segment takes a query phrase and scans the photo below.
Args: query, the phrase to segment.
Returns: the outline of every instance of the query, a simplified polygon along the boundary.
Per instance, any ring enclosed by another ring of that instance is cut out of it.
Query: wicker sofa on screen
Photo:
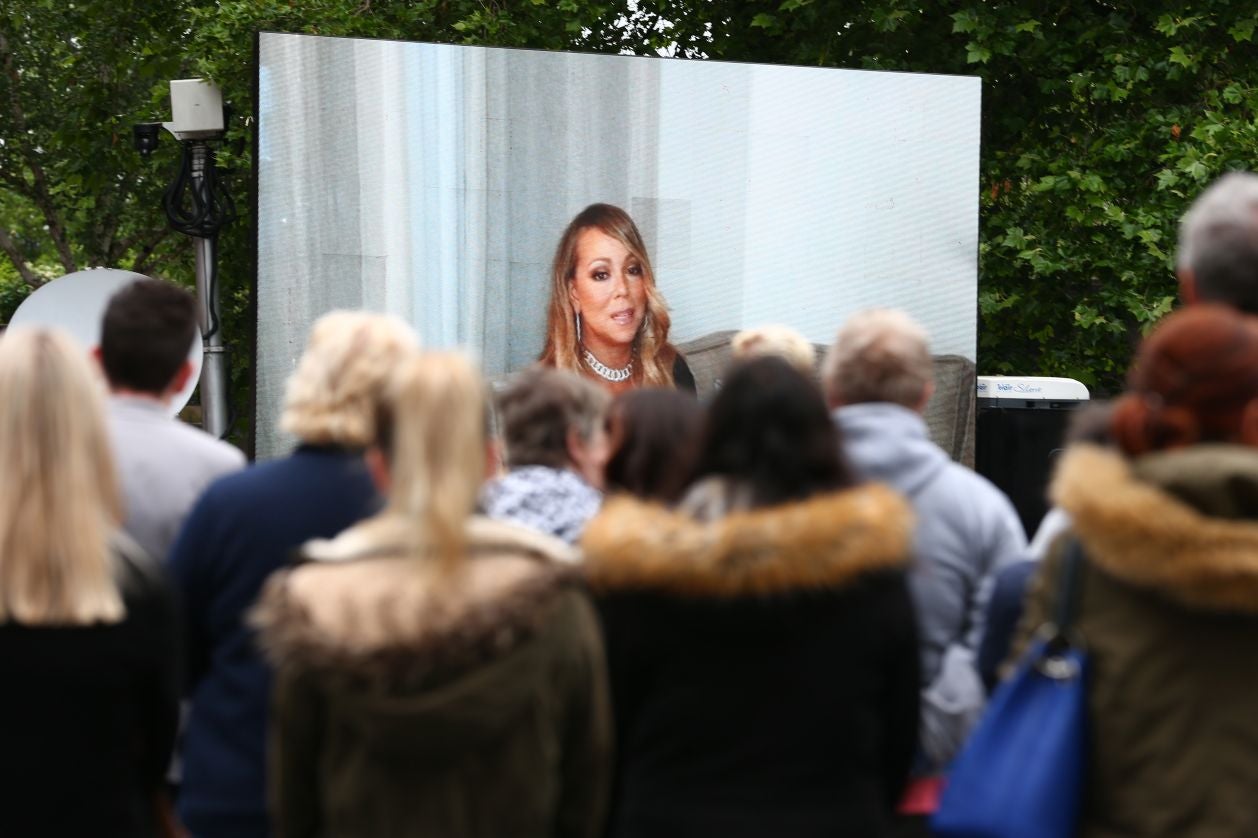
[[[974,424],[976,405],[976,367],[972,361],[957,355],[935,355],[934,359],[935,391],[925,411],[925,419],[933,440],[959,462],[972,467],[974,462]],[[737,332],[731,330],[712,333],[677,345],[694,375],[700,400],[707,400],[719,386],[720,377],[730,358],[730,340]],[[818,369],[828,347],[816,344]]]

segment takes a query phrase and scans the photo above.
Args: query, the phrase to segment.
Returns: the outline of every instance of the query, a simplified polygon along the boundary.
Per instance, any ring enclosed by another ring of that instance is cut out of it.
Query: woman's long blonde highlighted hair
[[[0,337],[0,513],[0,623],[10,621],[30,625],[82,625],[98,622],[119,622],[126,614],[108,542],[122,517],[120,494],[105,425],[102,386],[90,366],[85,351],[67,336],[51,329],[18,327]]]
[[[539,360],[542,364],[576,372],[584,372],[576,326],[576,314],[568,291],[575,277],[578,237],[583,230],[593,227],[621,242],[642,265],[646,296],[646,317],[636,338],[633,380],[638,386],[674,386],[672,367],[677,355],[676,349],[667,341],[671,323],[666,304],[656,286],[654,274],[641,234],[630,216],[621,208],[598,202],[587,207],[572,220],[561,237],[553,259],[551,296],[548,308],[546,341]]]
[[[379,415],[378,442],[389,463],[390,486],[386,508],[377,519],[388,540],[403,542],[401,546],[414,553],[437,558],[448,571],[461,564],[466,548],[466,524],[473,512],[486,469],[487,419],[485,386],[478,371],[466,357],[457,353],[425,352],[406,362],[396,373]]]

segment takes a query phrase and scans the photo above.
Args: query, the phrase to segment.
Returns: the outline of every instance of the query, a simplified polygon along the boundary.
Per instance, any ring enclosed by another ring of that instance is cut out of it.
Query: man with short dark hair
[[[243,467],[246,459],[239,450],[169,416],[169,401],[184,388],[193,371],[188,356],[196,334],[196,304],[190,293],[164,280],[140,279],[112,295],[103,317],[100,344],[94,351],[109,384],[108,422],[127,514],[124,528],[153,558],[164,561],[192,504],[212,480]]]

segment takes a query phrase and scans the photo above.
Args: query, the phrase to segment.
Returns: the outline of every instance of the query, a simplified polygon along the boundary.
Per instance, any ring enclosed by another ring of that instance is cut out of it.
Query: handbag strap
[[[1073,681],[1083,673],[1078,661],[1068,653],[1080,646],[1071,631],[1079,606],[1082,571],[1085,557],[1082,547],[1077,539],[1072,537],[1067,544],[1061,569],[1054,608],[1053,622],[1043,627],[1047,631],[1040,653],[1032,665],[1043,675],[1058,682]]]
[[[1077,615],[1080,596],[1082,569],[1085,558],[1082,546],[1077,538],[1071,537],[1067,545],[1061,571],[1054,611],[1054,625],[1058,636],[1066,635],[1072,626]]]

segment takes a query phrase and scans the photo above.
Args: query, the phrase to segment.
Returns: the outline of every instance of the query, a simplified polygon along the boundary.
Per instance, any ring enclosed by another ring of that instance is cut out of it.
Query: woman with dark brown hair
[[[664,299],[659,292],[643,239],[631,217],[619,207],[600,203],[588,206],[569,223],[556,249],[552,267],[552,284],[545,345],[539,360],[542,364],[581,373],[615,393],[641,386],[674,386],[694,392],[694,378],[682,357],[668,339],[670,319]]]
[[[1228,308],[1199,305],[1169,315],[1144,342],[1129,377],[1129,389],[1115,404],[1110,429],[1117,451],[1080,443],[1065,453],[1052,488],[1053,499],[1071,516],[1072,530],[1054,543],[1029,598],[1023,634],[1048,621],[1070,539],[1077,539],[1083,551],[1074,629],[1089,654],[1090,745],[1079,836],[1176,835],[1247,836],[1258,834],[1258,809],[1251,798],[1258,783],[1258,716],[1252,708],[1258,686],[1258,480],[1258,321]]]
[[[605,468],[604,486],[607,492],[625,492],[640,498],[670,504],[679,500],[687,485],[696,455],[704,412],[697,400],[687,393],[661,388],[643,388],[621,394],[613,402],[608,415],[608,431],[611,453]]]
[[[917,631],[904,575],[913,533],[908,502],[883,485],[859,485],[840,453],[838,434],[816,385],[782,359],[768,356],[736,366],[712,402],[700,444],[695,483],[675,510],[625,495],[610,498],[585,532],[586,575],[599,600],[612,687],[618,765],[609,835],[618,838],[718,835],[728,838],[771,836],[888,836],[916,745],[919,685]]]

